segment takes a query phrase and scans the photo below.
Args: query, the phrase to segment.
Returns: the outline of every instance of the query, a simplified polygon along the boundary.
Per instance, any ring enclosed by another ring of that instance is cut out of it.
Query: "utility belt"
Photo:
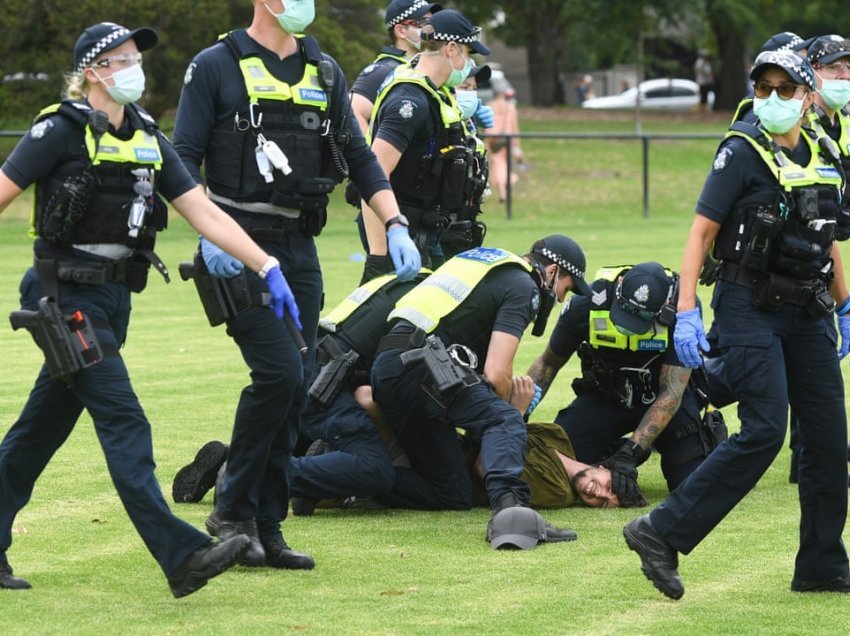
[[[319,235],[327,220],[327,215],[325,210],[308,212],[292,210],[300,215],[296,217],[239,211],[229,208],[228,212],[240,225],[250,237],[256,241],[261,241],[277,243],[282,241],[286,235],[296,233],[303,233],[313,236]]]
[[[719,279],[731,282],[752,289],[754,306],[759,309],[774,310],[784,304],[789,304],[805,308],[813,318],[823,317],[834,309],[835,303],[828,290],[825,282],[818,279],[806,281],[797,280],[769,272],[760,272],[728,262],[723,262],[719,274]]]
[[[444,247],[447,252],[446,257],[477,247],[482,245],[487,229],[484,223],[474,220],[458,220],[451,221],[447,227],[443,229],[440,235],[440,244]]]
[[[582,375],[573,380],[572,387],[577,395],[593,393],[617,400],[623,408],[630,409],[640,406],[647,406],[653,403],[657,397],[652,369],[648,366],[657,359],[655,357],[642,367],[627,367],[610,364],[601,357],[588,342],[582,342],[578,351],[581,362]]]
[[[58,281],[82,284],[100,285],[114,282],[125,283],[130,291],[139,293],[146,287],[149,269],[152,263],[168,284],[170,277],[167,268],[158,256],[152,250],[136,250],[131,257],[113,261],[96,261],[58,256],[52,258],[35,255],[34,266],[46,291]],[[55,297],[56,291],[49,291],[47,295]]]
[[[333,335],[327,334],[318,342],[316,363],[320,368],[317,376],[310,386],[308,394],[321,408],[326,410],[330,407],[343,386],[348,382],[367,383],[366,374],[354,368],[360,358],[359,354],[352,349],[342,351]]]
[[[423,265],[430,266],[429,254],[427,246],[429,238],[433,237],[433,244],[439,243],[442,233],[451,221],[448,216],[434,209],[424,208],[400,204],[400,210],[407,218],[409,222],[409,233],[423,259]]]
[[[426,335],[422,329],[415,329],[412,333],[396,332],[385,335],[379,344],[378,351],[393,349],[405,349],[400,358],[405,367],[415,364],[424,363],[426,372],[422,384],[423,391],[443,409],[447,408],[461,389],[473,386],[483,381],[482,376],[475,370],[478,362],[476,354],[465,345],[453,344],[447,347],[437,335]]]
[[[117,355],[117,349],[110,347],[105,348],[101,346],[95,332],[94,327],[109,328],[104,321],[90,318],[79,310],[67,317],[62,314],[55,299],[46,295],[39,300],[37,311],[23,310],[11,312],[10,321],[13,329],[26,328],[31,334],[44,355],[51,378],[65,382],[70,387],[73,383],[73,378],[76,373],[99,362],[106,355]]]
[[[244,269],[236,276],[227,278],[214,277],[209,271],[199,249],[194,256],[193,262],[181,262],[178,269],[182,280],[193,279],[206,316],[211,326],[217,326],[254,307],[261,307],[270,305],[270,293],[252,291],[249,284],[247,273]],[[283,315],[287,328],[301,354],[305,354],[309,348],[288,312]]]

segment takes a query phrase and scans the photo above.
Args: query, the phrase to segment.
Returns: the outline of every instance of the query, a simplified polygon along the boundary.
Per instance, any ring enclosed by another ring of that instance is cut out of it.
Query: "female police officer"
[[[115,487],[134,525],[166,575],[175,598],[189,594],[232,565],[251,545],[245,534],[218,543],[171,514],[155,481],[150,426],[130,384],[126,367],[118,351],[126,336],[130,311],[130,292],[143,289],[150,261],[167,277],[167,271],[153,252],[156,231],[164,228],[166,209],[159,196],[167,197],[197,230],[265,276],[277,315],[282,318],[284,302],[296,321],[298,310],[276,260],[268,256],[226,215],[207,199],[149,115],[134,103],[145,87],[140,52],[157,44],[157,34],[147,27],[130,31],[114,23],[99,23],[87,28],[77,40],[74,53],[75,69],[66,88],[70,99],[46,110],[2,167],[0,174],[0,211],[31,184],[35,183],[35,265],[20,284],[24,309],[58,307],[60,328],[63,315],[73,314],[94,328],[85,333],[85,345],[76,372],[50,356],[51,339],[39,334],[42,324],[32,329],[47,358],[22,414],[0,445],[0,588],[26,589],[29,583],[13,575],[6,558],[14,517],[30,498],[36,479],[71,432],[84,407],[91,414]]]
[[[762,52],[756,59],[750,76],[754,80],[756,124],[735,123],[720,147],[702,193],[683,258],[675,344],[680,359],[693,369],[701,364],[700,350],[709,350],[696,302],[696,284],[700,266],[712,242],[722,264],[712,303],[714,311],[713,346],[724,360],[728,383],[739,402],[740,432],[721,444],[657,509],[628,523],[623,531],[628,545],[641,556],[643,572],[663,594],[678,600],[685,592],[677,571],[679,552],[689,553],[755,485],[783,445],[790,403],[798,419],[802,448],[799,473],[800,542],[791,589],[798,592],[821,591],[850,592],[847,555],[841,537],[847,513],[846,429],[843,385],[836,348],[833,308],[844,314],[850,305],[840,257],[832,244],[841,182],[839,174],[819,152],[819,147],[808,131],[801,128],[801,117],[814,100],[815,75],[809,62],[788,51]]]

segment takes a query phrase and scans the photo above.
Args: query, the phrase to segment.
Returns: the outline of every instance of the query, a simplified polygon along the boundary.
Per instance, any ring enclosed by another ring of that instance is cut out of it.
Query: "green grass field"
[[[0,592],[0,631],[5,634],[363,633],[368,634],[451,633],[482,634],[847,634],[847,598],[839,595],[798,595],[789,591],[797,542],[798,508],[796,489],[787,483],[788,452],[783,452],[756,488],[679,568],[688,591],[679,603],[662,597],[640,573],[638,557],[626,548],[620,530],[637,510],[564,509],[545,513],[552,523],[577,530],[580,540],[521,552],[494,552],[483,539],[489,510],[460,513],[319,510],[313,518],[289,518],[283,529],[291,545],[314,555],[319,566],[311,573],[235,568],[187,599],[175,600],[117,499],[89,419],[85,416],[38,482],[31,502],[15,520],[10,562],[35,588],[27,592]],[[513,220],[494,202],[486,207],[487,243],[523,253],[535,239],[553,232],[570,234],[584,246],[591,272],[604,265],[652,260],[677,268],[697,197],[715,150],[712,141],[652,142],[651,217],[642,219],[639,142],[529,141],[522,144],[531,169],[522,173],[515,192]],[[169,502],[172,478],[206,440],[228,438],[238,395],[248,378],[243,361],[222,328],[208,327],[192,285],[178,280],[167,286],[153,273],[147,291],[136,298],[125,356],[137,392],[152,424],[158,477]],[[349,209],[336,198],[326,232],[318,239],[329,307],[341,299],[358,282],[362,265],[350,257],[361,252]],[[0,435],[11,426],[24,403],[41,358],[28,336],[5,329],[0,377]],[[25,228],[31,200],[27,194],[6,211],[0,223],[0,310],[17,309],[17,284],[32,255]],[[524,130],[629,131],[633,125],[625,118],[590,119],[567,110],[560,113],[525,112]],[[186,223],[175,215],[157,250],[172,270],[193,253],[196,238]],[[644,131],[723,132],[723,119],[645,118]],[[578,368],[571,360],[534,416],[547,421],[573,397],[569,385]],[[641,470],[641,482],[652,505],[661,501],[666,491],[655,455]],[[200,528],[211,506],[211,493],[202,504],[171,506],[179,516]],[[515,370],[523,373],[546,342],[527,335],[521,345]],[[735,408],[724,411],[734,429]]]

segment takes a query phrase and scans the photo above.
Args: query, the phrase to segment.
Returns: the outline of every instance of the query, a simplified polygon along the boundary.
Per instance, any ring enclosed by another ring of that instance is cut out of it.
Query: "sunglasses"
[[[850,60],[839,60],[831,63],[825,64],[814,64],[815,68],[819,70],[825,70],[836,74],[845,71],[850,70]]]
[[[653,312],[639,306],[629,299],[622,296],[622,281],[620,281],[616,288],[615,294],[619,307],[624,311],[645,321],[654,321],[659,314],[659,312]]]
[[[129,67],[138,64],[142,64],[142,53],[133,53],[129,54],[123,54],[110,57],[104,58],[93,63],[91,66],[96,67],[110,67],[113,63],[120,67]]]
[[[781,99],[788,100],[794,97],[798,90],[806,88],[802,85],[788,82],[784,82],[778,85],[773,85],[765,81],[758,81],[753,84],[754,93],[757,98],[767,98],[775,90]]]

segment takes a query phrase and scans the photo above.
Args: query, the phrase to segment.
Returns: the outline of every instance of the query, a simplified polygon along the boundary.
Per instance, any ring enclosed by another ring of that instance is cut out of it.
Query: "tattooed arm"
[[[549,388],[560,370],[567,361],[569,357],[562,357],[555,354],[548,345],[544,351],[532,364],[528,371],[528,375],[532,378],[535,384],[541,388],[543,397],[545,396]]]
[[[683,394],[687,386],[691,373],[691,369],[686,367],[663,364],[660,369],[659,390],[659,395],[646,412],[630,439],[646,451],[650,450],[652,445],[666,427],[680,407]]]

